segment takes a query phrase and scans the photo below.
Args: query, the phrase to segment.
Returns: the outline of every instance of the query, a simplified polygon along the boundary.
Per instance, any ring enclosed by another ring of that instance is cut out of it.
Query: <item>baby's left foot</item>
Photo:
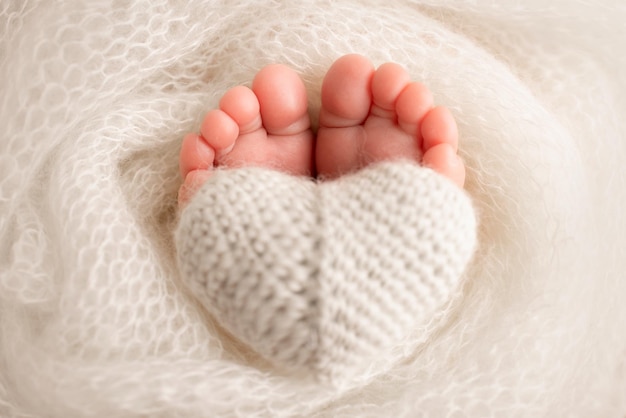
[[[260,70],[254,79],[252,89],[242,86],[234,87],[225,94],[220,101],[219,108],[208,112],[202,124],[200,134],[188,134],[183,141],[180,157],[180,169],[184,182],[179,191],[179,206],[184,206],[211,175],[215,167],[230,168],[253,166],[269,168],[295,175],[312,175],[313,136],[307,111],[307,100],[305,86],[296,72],[283,65],[270,65]]]

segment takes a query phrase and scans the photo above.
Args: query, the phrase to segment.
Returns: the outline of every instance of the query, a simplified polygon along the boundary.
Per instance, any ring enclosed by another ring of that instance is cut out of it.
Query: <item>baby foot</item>
[[[458,133],[455,121],[449,110],[444,107],[433,107],[432,94],[422,83],[411,82],[407,72],[397,64],[387,63],[375,70],[369,60],[359,55],[345,55],[332,65],[324,79],[322,87],[322,104],[316,148],[316,164],[318,175],[327,178],[334,178],[376,162],[403,159],[415,161],[433,169],[463,188],[465,177],[464,165],[458,154]]]
[[[179,206],[185,205],[208,178],[216,167],[234,168],[248,166],[256,166],[274,169],[295,175],[310,175],[313,167],[313,135],[310,129],[310,121],[307,111],[306,91],[303,83],[295,71],[283,65],[271,65],[261,69],[254,79],[252,89],[240,85],[226,92],[220,101],[219,108],[208,112],[202,124],[200,134],[189,134],[184,138],[180,154],[180,171],[185,180],[179,191]]]
[[[188,136],[181,152],[181,170],[186,179],[180,198],[184,203],[209,176],[212,187],[203,187],[182,213],[176,235],[177,254],[183,282],[224,329],[281,369],[311,373],[316,379],[342,385],[387,370],[400,359],[393,354],[417,331],[441,317],[441,310],[454,294],[476,243],[476,221],[469,196],[457,187],[463,185],[464,167],[457,153],[458,136],[455,123],[447,108],[433,108],[431,93],[419,83],[411,83],[405,70],[395,64],[386,64],[375,70],[367,59],[353,54],[339,59],[330,69],[323,84],[316,168],[321,176],[332,178],[359,170],[334,181],[316,182],[292,174],[310,175],[314,170],[312,162],[312,136],[306,111],[305,89],[296,74],[282,66],[267,67],[258,74],[251,90],[239,86],[227,93],[220,103],[220,109],[208,113],[199,135]],[[213,172],[215,167],[239,167],[252,165],[271,169],[246,168]],[[429,165],[444,176],[418,165]]]

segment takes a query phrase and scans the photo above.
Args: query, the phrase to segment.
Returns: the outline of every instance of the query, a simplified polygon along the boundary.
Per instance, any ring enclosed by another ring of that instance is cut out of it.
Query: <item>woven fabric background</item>
[[[0,415],[7,417],[397,417],[524,416],[623,417],[626,411],[626,220],[623,214],[626,207],[626,72],[626,7],[622,1],[426,0],[422,1],[330,0],[290,2],[139,0],[86,1],[0,0]],[[336,58],[351,51],[368,56],[376,64],[395,60],[432,89],[437,103],[450,107],[459,124],[462,155],[468,165],[468,188],[480,220],[479,247],[458,299],[442,313],[439,329],[385,373],[343,391],[293,380],[280,375],[220,329],[182,285],[176,265],[173,232],[176,226],[177,156],[183,134],[196,130],[203,116],[229,87],[248,83],[263,64],[285,62],[301,74],[308,90],[313,121],[319,111],[319,90],[324,72]]]

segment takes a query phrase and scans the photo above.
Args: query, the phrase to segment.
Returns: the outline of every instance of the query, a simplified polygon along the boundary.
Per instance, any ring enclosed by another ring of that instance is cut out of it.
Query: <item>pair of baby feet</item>
[[[184,138],[180,155],[180,168],[184,181],[179,192],[179,205],[183,207],[210,176],[214,168],[231,168],[255,166],[278,170],[295,175],[332,179],[377,162],[393,160],[410,160],[435,170],[462,188],[465,180],[464,164],[458,155],[458,130],[454,119],[447,107],[434,107],[432,94],[423,84],[411,81],[407,71],[396,63],[385,63],[376,70],[368,59],[359,55],[346,55],[335,61],[324,78],[321,94],[321,106],[317,136],[313,133],[307,107],[306,89],[298,74],[286,66],[277,64],[264,67],[255,77],[251,89],[243,86],[235,87],[225,93],[216,109],[209,112],[203,122],[199,134],[189,134]]]

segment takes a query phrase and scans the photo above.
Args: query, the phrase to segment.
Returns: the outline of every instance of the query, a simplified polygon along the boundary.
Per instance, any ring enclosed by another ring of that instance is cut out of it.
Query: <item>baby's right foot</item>
[[[236,168],[246,166],[256,166],[274,169],[295,175],[311,176],[313,168],[313,136],[307,111],[307,100],[305,86],[295,71],[283,65],[271,65],[261,69],[254,79],[252,89],[242,86],[235,87],[227,92],[220,101],[219,108],[208,113],[203,121],[200,134],[189,134],[184,138],[180,155],[180,169],[184,182],[179,191],[179,206],[186,204],[209,177],[215,167]]]
[[[457,154],[458,144],[458,133],[455,121],[448,109],[444,107],[433,107],[433,99],[429,90],[422,84],[410,81],[408,73],[400,66],[392,63],[384,64],[376,70],[366,58],[358,55],[347,55],[337,60],[330,68],[322,84],[322,104],[316,148],[316,163],[318,174],[323,177],[334,178],[376,162],[403,159],[413,160],[433,169],[463,188],[465,173],[463,162]]]

